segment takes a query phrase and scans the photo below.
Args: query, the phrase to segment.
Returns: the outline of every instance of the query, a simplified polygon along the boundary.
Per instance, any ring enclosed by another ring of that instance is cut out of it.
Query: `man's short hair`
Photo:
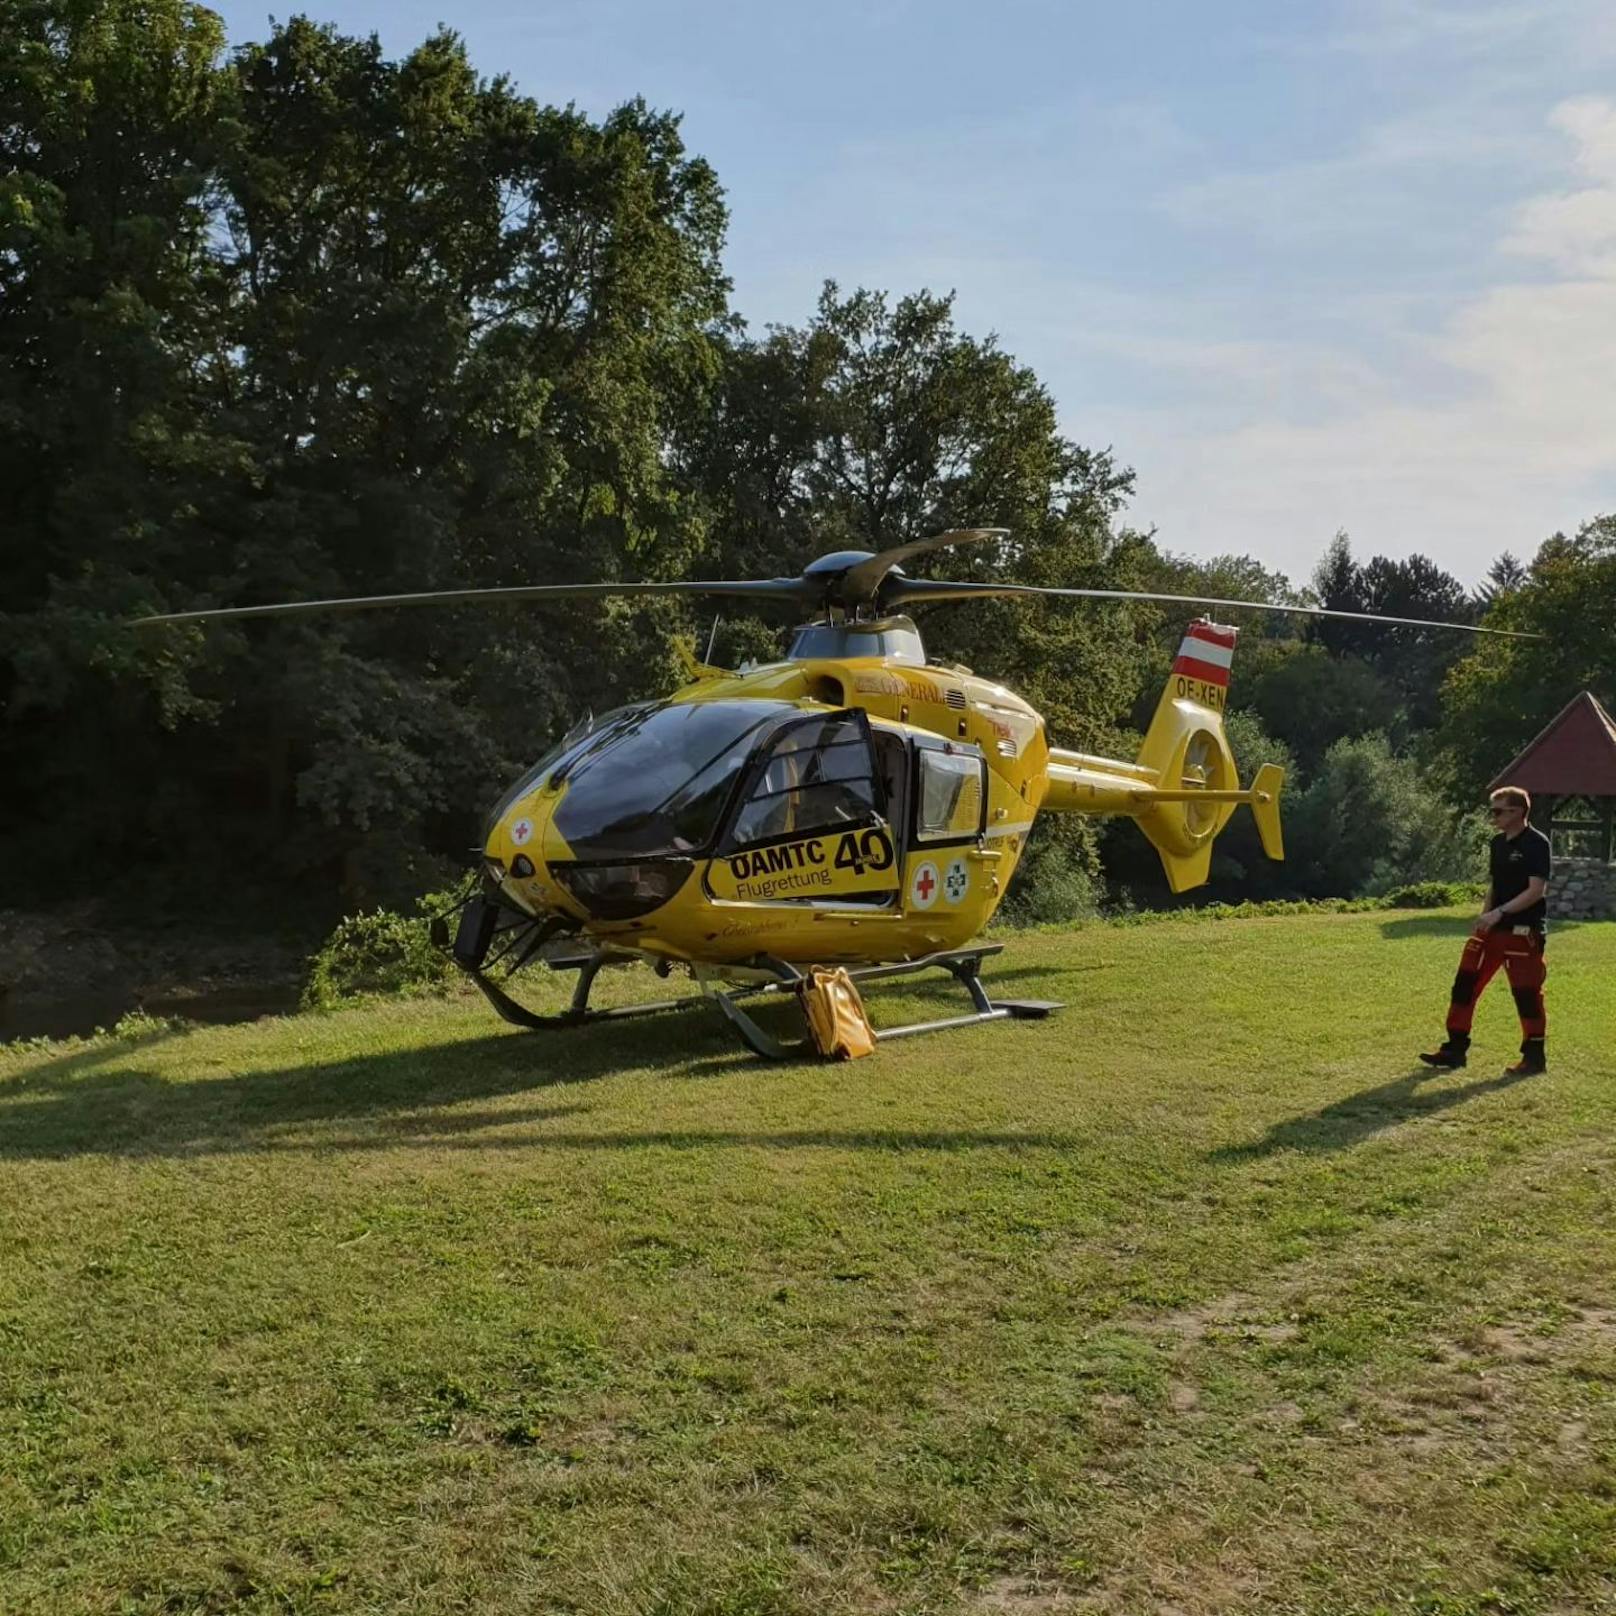
[[[1531,798],[1526,790],[1516,787],[1503,787],[1491,793],[1489,800],[1491,804],[1518,807],[1529,816],[1531,808]]]

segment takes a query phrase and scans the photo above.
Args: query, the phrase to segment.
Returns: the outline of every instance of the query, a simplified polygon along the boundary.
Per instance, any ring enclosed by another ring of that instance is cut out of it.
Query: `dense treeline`
[[[791,573],[816,554],[970,522],[1011,528],[1000,551],[949,557],[951,574],[1293,601],[1540,629],[1547,639],[1466,646],[1458,637],[1277,618],[1250,625],[1239,656],[1232,728],[1244,769],[1272,756],[1293,764],[1292,863],[1275,872],[1235,830],[1219,868],[1223,888],[1327,893],[1467,868],[1474,827],[1457,815],[1500,763],[1578,688],[1616,696],[1616,522],[1549,540],[1528,569],[1506,555],[1476,596],[1423,558],[1357,561],[1340,538],[1304,593],[1243,556],[1192,563],[1122,524],[1132,476],[1113,456],[1068,442],[1033,371],[960,327],[949,298],[827,289],[803,326],[752,334],[729,303],[719,176],[683,146],[678,118],[633,101],[598,122],[477,74],[454,35],[439,33],[402,59],[300,17],[229,56],[214,14],[183,0],[11,0],[0,27],[0,901],[186,869],[199,893],[261,889],[390,898],[440,880],[476,834],[479,807],[573,715],[671,684],[676,636],[709,629],[674,602],[354,614],[200,631],[130,632],[130,616],[195,606],[532,582]],[[986,601],[927,620],[933,651],[995,672],[1039,702],[1062,741],[1123,748],[1154,702],[1183,614],[1136,606],[1036,607]],[[1032,861],[1024,908],[1079,902],[1100,850],[1093,826],[1067,824]],[[1150,902],[1160,885],[1137,841],[1106,839],[1109,881]],[[720,656],[772,654],[780,622],[728,617],[717,635]]]

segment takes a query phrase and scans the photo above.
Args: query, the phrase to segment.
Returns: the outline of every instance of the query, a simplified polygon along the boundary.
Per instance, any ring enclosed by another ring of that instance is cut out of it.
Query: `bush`
[[[431,919],[455,907],[468,894],[469,882],[417,899],[413,916],[382,909],[345,917],[310,961],[309,974],[301,996],[302,1009],[330,1010],[375,994],[403,994],[441,990],[455,979],[456,970],[449,958],[430,942]]]
[[[1395,752],[1383,734],[1337,741],[1327,752],[1316,776],[1295,803],[1287,829],[1295,883],[1311,897],[1377,895],[1418,882],[1472,880],[1481,865],[1486,831],[1479,814],[1457,815],[1424,777],[1415,761]]]
[[[1455,906],[1478,901],[1481,889],[1473,883],[1442,881],[1424,881],[1394,888],[1383,895],[1386,906],[1394,908],[1430,909]]]
[[[1100,886],[1095,873],[1094,838],[1091,826],[1075,818],[1042,815],[1035,823],[1005,898],[995,919],[1012,926],[1059,924],[1096,917],[1100,911]]]

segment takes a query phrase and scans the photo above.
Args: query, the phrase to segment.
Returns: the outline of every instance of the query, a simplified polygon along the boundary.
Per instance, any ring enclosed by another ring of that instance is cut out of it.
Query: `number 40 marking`
[[[841,869],[850,868],[856,876],[861,876],[867,867],[875,871],[882,871],[890,868],[893,862],[893,848],[885,831],[871,826],[860,833],[848,832],[841,835],[833,862],[835,867]]]

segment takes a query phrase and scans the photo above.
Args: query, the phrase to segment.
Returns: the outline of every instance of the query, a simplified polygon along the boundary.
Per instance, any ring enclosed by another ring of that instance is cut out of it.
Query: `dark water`
[[[138,1008],[155,1017],[176,1016],[206,1024],[232,1024],[290,1012],[296,1008],[298,993],[296,986],[245,984],[180,995],[148,995],[140,998],[130,993],[106,990],[52,998],[15,993],[0,997],[0,1043],[38,1037],[60,1038],[91,1035],[99,1028],[111,1029],[123,1015]]]

